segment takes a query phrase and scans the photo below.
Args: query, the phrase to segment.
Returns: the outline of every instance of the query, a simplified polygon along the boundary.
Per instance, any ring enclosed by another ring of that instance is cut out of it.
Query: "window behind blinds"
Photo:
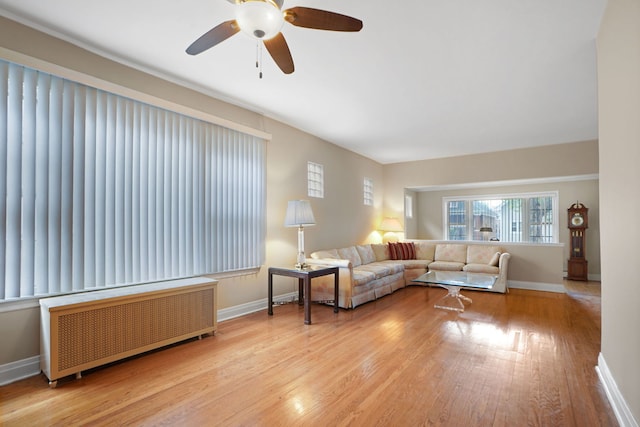
[[[546,192],[544,193],[529,193],[509,195],[454,197],[443,197],[445,239],[454,240],[482,240],[497,239],[505,242],[558,243],[558,231],[557,192]],[[491,229],[489,232],[480,230]]]
[[[265,140],[4,61],[0,61],[0,300],[138,283],[259,267],[264,261],[265,207]]]

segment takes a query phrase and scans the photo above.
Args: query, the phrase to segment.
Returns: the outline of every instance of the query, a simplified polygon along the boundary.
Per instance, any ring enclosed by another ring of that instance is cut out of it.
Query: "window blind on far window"
[[[162,280],[258,267],[264,260],[265,170],[265,144],[264,140],[0,60],[0,300]]]

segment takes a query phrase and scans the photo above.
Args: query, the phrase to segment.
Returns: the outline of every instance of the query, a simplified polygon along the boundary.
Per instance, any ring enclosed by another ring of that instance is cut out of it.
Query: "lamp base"
[[[305,263],[296,263],[295,266],[296,269],[303,270],[309,267],[310,267],[310,265]]]

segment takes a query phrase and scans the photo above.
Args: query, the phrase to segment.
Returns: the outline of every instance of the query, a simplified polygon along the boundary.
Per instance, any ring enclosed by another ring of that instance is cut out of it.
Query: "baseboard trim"
[[[563,284],[559,284],[538,282],[516,281],[509,280],[508,283],[509,288],[518,289],[522,289],[540,291],[560,293],[567,293]]]
[[[590,281],[601,281],[601,275],[599,274],[588,274],[587,276],[587,280]],[[566,279],[567,279],[568,274],[567,271],[564,271],[563,274],[563,278]]]
[[[6,385],[29,377],[37,375],[41,372],[40,365],[40,355],[35,356],[2,365],[0,365],[0,386]],[[240,305],[218,310],[218,321],[222,322],[228,320],[265,309],[267,308],[267,298]],[[279,303],[295,300],[298,296],[298,292],[292,292],[274,297],[274,302]]]
[[[263,299],[227,308],[218,310],[218,321],[221,322],[265,309],[267,308],[267,298]],[[293,300],[298,297],[298,292],[292,292],[274,297],[274,302],[279,303]]]
[[[604,388],[609,401],[614,411],[616,417],[621,427],[639,427],[638,423],[634,418],[624,398],[620,392],[615,381],[601,352],[598,357],[598,365],[596,366],[596,370]]]
[[[1,365],[0,366],[0,386],[3,386],[13,382],[39,374],[41,370],[40,367],[40,357],[39,355]]]

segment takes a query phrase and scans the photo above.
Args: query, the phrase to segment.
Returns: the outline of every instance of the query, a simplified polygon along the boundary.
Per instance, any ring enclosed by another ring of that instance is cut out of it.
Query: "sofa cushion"
[[[422,269],[426,271],[427,267],[431,261],[414,259],[414,260],[392,260],[385,262],[385,264],[389,263],[389,265],[395,265],[391,263],[394,263],[398,266],[404,269]]]
[[[467,245],[459,244],[437,244],[435,250],[435,254],[434,261],[444,261],[455,262],[465,264],[467,256]]]
[[[496,246],[486,245],[468,245],[467,251],[466,264],[483,264],[492,265],[492,259],[495,255],[495,254],[500,252],[500,248]],[[497,266],[497,259],[496,264]]]
[[[416,255],[416,259],[422,260],[426,260],[430,261],[434,260],[435,249],[436,245],[432,243],[426,242],[414,242],[415,249]]]
[[[354,286],[359,286],[364,285],[375,280],[377,278],[373,272],[356,269],[354,269],[352,277]]]
[[[371,246],[372,245],[360,245],[355,247],[361,259],[362,264],[368,264],[376,261],[376,257]]]
[[[357,271],[364,271],[374,273],[376,279],[395,273],[394,269],[390,266],[383,263],[371,263],[369,264],[363,264],[357,267]]]
[[[353,267],[361,266],[362,262],[358,252],[354,246],[343,248],[338,249],[337,251],[341,259],[346,259],[350,261]]]
[[[376,259],[376,261],[380,262],[381,261],[385,261],[390,259],[389,248],[387,244],[371,244],[371,247],[375,255]]]
[[[447,261],[434,261],[428,265],[429,270],[434,270],[455,271],[462,271],[465,265],[463,262]]]
[[[394,274],[396,273],[403,272],[405,268],[403,263],[406,261],[394,260],[387,260],[380,263],[390,269],[390,274]]]
[[[311,258],[314,259],[322,259],[326,258],[333,259],[340,259],[337,249],[331,249],[329,250],[323,250],[314,252],[311,254]]]
[[[389,247],[390,259],[394,260],[415,259],[415,247],[413,242],[404,242],[400,243],[388,243]]]
[[[497,266],[493,266],[485,264],[467,264],[463,267],[463,271],[471,273],[483,273],[499,275],[499,269]]]

